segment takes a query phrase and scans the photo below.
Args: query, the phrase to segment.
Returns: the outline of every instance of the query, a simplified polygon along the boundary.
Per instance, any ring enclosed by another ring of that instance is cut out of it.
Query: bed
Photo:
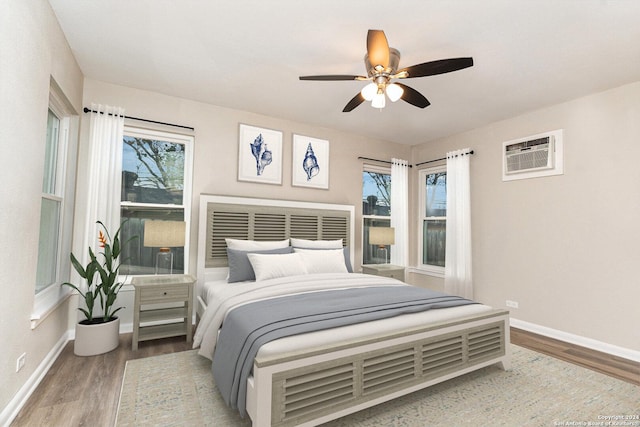
[[[233,379],[244,391],[238,409],[250,417],[254,426],[316,425],[489,365],[500,364],[503,369],[509,369],[509,312],[474,303],[462,303],[453,307],[407,313],[307,332],[297,335],[284,335],[257,347],[255,353],[246,353],[250,366],[249,374],[241,380]],[[348,272],[352,264],[354,206],[221,196],[201,195],[199,230],[197,304],[199,323],[193,342],[203,356],[213,359],[225,352],[215,350],[216,342],[225,343],[225,331],[220,325],[230,329],[233,317],[244,319],[252,316],[258,304],[273,304],[283,299],[282,306],[313,307],[315,303],[291,304],[285,298],[315,298],[318,293],[324,298],[350,291],[354,295],[371,295],[374,288],[397,294],[421,291],[393,279]],[[320,253],[336,262],[340,253],[346,270],[316,271],[312,269],[302,274],[271,275],[273,259],[287,260],[279,269],[289,269],[294,260],[305,260],[306,266],[315,265]],[[227,254],[227,240],[257,242],[258,247],[249,252],[257,280],[243,280],[242,274],[236,277],[237,259],[232,249]],[[260,252],[277,250],[260,248],[260,242],[312,242],[320,247],[304,248],[290,256],[291,251],[276,255]],[[442,305],[444,296],[434,295]],[[447,305],[457,298],[447,296]],[[270,262],[264,270],[259,263]],[[358,296],[343,300],[360,300]],[[232,346],[219,344],[225,350]],[[226,335],[235,336],[235,331]]]

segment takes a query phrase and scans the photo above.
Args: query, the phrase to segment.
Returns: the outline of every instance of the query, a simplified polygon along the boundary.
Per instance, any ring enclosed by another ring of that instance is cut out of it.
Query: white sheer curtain
[[[464,297],[469,299],[473,298],[472,267],[471,240],[470,186],[470,175],[469,171],[471,150],[468,148],[447,153],[447,210],[446,233],[446,255],[444,288],[447,293]]]
[[[111,234],[115,233],[120,224],[121,179],[124,121],[124,108],[92,104],[91,109],[99,113],[91,112],[86,175],[87,197],[83,241],[83,257],[88,258],[87,247],[91,246],[96,253],[97,239],[99,227],[95,221],[103,222]]]
[[[407,266],[408,249],[408,161],[394,158],[393,157],[391,169],[391,225],[395,230],[395,243],[391,252],[390,263],[396,265],[403,266]]]

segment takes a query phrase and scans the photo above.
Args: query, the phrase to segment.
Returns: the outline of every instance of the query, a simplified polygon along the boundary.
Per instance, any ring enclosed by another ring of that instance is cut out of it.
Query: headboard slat
[[[207,224],[205,262],[205,268],[220,267],[227,267],[227,259],[225,238],[262,241],[271,240],[281,240],[293,237],[312,240],[330,240],[343,239],[343,246],[351,245],[351,225],[353,211],[343,209],[320,209],[312,207],[268,206],[257,204],[236,204],[209,202],[207,206]]]

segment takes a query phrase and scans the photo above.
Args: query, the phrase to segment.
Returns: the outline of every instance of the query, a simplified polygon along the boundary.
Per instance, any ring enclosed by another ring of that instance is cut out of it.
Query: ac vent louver
[[[503,143],[503,180],[506,181],[529,178],[563,174],[563,154],[562,129],[544,134],[540,134]]]
[[[517,173],[527,171],[543,169],[548,169],[553,167],[553,137],[549,136],[524,142],[508,145],[505,148],[507,174]]]

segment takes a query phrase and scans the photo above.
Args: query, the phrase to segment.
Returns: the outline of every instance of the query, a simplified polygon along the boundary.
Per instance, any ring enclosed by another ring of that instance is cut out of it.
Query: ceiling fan
[[[397,79],[415,78],[452,72],[473,66],[473,58],[467,57],[446,59],[427,62],[415,65],[398,70],[400,51],[389,46],[383,30],[369,30],[367,36],[367,53],[364,59],[367,72],[367,76],[350,75],[328,75],[300,76],[299,80],[334,81],[347,80],[372,81],[355,96],[344,107],[343,112],[350,112],[365,101],[371,101],[374,108],[384,108],[386,102],[385,95],[393,102],[401,99],[419,108],[426,108],[430,103],[423,95],[416,90],[406,85],[393,81]]]

